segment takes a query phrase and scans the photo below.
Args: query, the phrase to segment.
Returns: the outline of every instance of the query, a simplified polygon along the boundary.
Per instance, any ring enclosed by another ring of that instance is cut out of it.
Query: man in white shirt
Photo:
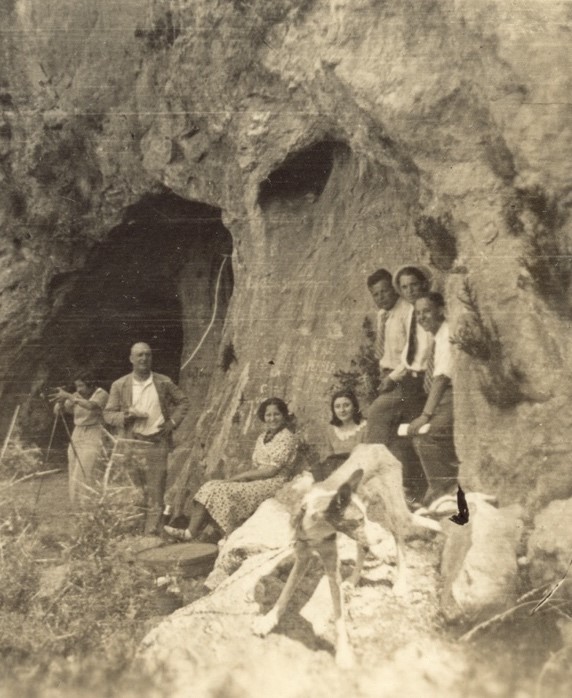
[[[395,314],[393,318],[387,313],[386,335],[383,358],[380,362],[381,374],[380,395],[371,405],[368,412],[368,429],[365,440],[369,443],[383,443],[402,461],[404,468],[404,481],[411,495],[416,498],[425,488],[423,473],[409,442],[397,438],[397,429],[400,423],[407,423],[420,413],[425,397],[423,387],[427,358],[432,341],[431,335],[416,322],[413,305],[418,297],[428,291],[431,274],[421,266],[405,265],[398,270],[392,280],[395,300],[400,295],[399,300],[394,301]],[[385,345],[392,349],[391,360],[385,353]]]
[[[423,500],[426,505],[452,489],[456,491],[458,468],[458,461],[455,451],[453,436],[453,402],[451,346],[449,339],[449,329],[444,312],[444,300],[440,293],[428,293],[415,301],[415,309],[419,324],[434,336],[433,344],[424,385],[426,392],[426,400],[420,414],[410,423],[408,434],[413,437],[413,444],[419,456],[428,484],[428,490]],[[430,430],[425,434],[420,434],[420,429],[428,424]]]
[[[374,349],[379,363],[382,382],[399,366],[402,352],[406,342],[409,317],[411,306],[399,296],[393,285],[393,277],[388,270],[380,268],[367,278],[367,286],[378,309],[376,317],[376,335]],[[387,389],[381,391],[387,393]]]
[[[144,343],[135,343],[131,349],[130,360],[133,367],[133,372],[115,381],[111,387],[109,400],[103,413],[106,422],[117,429],[120,437],[130,439],[130,453],[137,464],[136,475],[145,495],[145,535],[151,535],[159,532],[160,522],[167,477],[167,466],[168,452],[173,447],[172,433],[182,421],[188,409],[188,399],[180,389],[166,376],[151,371],[152,355],[150,347]]]

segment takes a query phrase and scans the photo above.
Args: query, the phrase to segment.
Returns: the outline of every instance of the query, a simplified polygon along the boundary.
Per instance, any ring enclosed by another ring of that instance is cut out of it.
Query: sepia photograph
[[[563,698],[572,692],[572,0],[0,0],[0,698]]]

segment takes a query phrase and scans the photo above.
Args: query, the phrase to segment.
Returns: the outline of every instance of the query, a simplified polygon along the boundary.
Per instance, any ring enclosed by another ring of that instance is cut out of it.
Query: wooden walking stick
[[[54,437],[55,431],[57,424],[57,413],[54,417],[51,433],[44,461],[44,468],[46,467],[49,458]],[[43,483],[43,479],[40,479],[38,490],[37,490],[33,509],[35,510],[36,506],[37,506],[42,489]]]

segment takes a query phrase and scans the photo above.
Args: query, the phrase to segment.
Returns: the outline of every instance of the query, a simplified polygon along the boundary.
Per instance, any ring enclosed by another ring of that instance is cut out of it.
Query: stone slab
[[[212,569],[218,553],[218,546],[211,544],[196,542],[163,545],[143,550],[136,555],[135,559],[142,563],[154,572],[161,575],[170,574],[179,575],[185,578],[207,575]]]

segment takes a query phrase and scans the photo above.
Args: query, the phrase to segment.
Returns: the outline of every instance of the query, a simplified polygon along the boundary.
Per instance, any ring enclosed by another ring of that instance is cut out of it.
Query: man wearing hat
[[[432,274],[423,266],[408,264],[399,268],[393,278],[393,286],[402,299],[409,305],[407,316],[407,333],[398,365],[392,371],[383,371],[379,397],[373,402],[368,411],[368,428],[365,440],[369,443],[382,443],[395,452],[404,464],[405,469],[404,480],[416,480],[416,486],[411,488],[416,495],[425,489],[424,476],[416,457],[411,451],[409,440],[398,440],[397,429],[400,423],[408,423],[422,412],[426,396],[423,388],[425,373],[432,343],[432,335],[417,323],[413,305],[417,298],[428,292]]]

